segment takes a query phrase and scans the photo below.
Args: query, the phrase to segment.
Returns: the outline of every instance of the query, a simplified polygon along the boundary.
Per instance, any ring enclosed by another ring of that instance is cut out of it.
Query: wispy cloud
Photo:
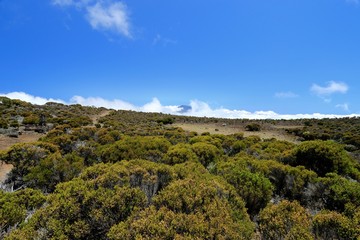
[[[51,2],[55,5],[64,6],[69,6],[74,4],[75,3],[71,0],[54,0]]]
[[[345,94],[349,89],[348,85],[345,83],[341,82],[329,81],[326,86],[322,86],[315,84],[313,84],[310,90],[315,94],[322,97],[327,96],[329,96],[335,93],[340,93]]]
[[[52,3],[55,5],[62,7],[67,7],[72,6],[79,7],[84,7],[92,3],[95,0],[52,0]]]
[[[329,118],[352,117],[360,117],[360,114],[337,115],[335,114],[322,114],[318,113],[308,114],[279,114],[273,111],[259,111],[251,112],[244,110],[235,110],[227,109],[222,107],[213,109],[207,103],[197,100],[190,101],[188,109],[190,110],[184,112],[182,107],[174,105],[162,105],[160,101],[156,98],[142,106],[138,106],[118,99],[110,100],[98,97],[92,97],[86,98],[79,96],[72,97],[68,102],[60,99],[45,98],[31,95],[23,92],[10,92],[12,93],[0,94],[0,96],[8,97],[12,99],[18,99],[40,105],[50,101],[66,104],[80,104],[86,106],[102,107],[119,110],[130,110],[146,112],[158,112],[179,115],[205,117],[229,118],[232,119],[236,118],[257,119],[288,119],[311,118]],[[347,111],[350,107],[346,104],[340,104],[337,107]]]
[[[57,6],[64,7],[76,7],[80,11],[84,13],[85,17],[93,29],[101,31],[105,31],[112,32],[123,35],[128,38],[132,38],[131,29],[131,25],[129,17],[129,12],[127,6],[122,2],[117,1],[113,0],[104,1],[100,0],[53,0],[52,3]]]
[[[160,44],[166,47],[167,45],[172,44],[177,44],[177,41],[169,38],[168,38],[161,36],[163,35],[157,34],[153,40],[153,45],[157,45]]]
[[[339,108],[347,112],[349,111],[349,107],[348,103],[344,103],[342,104],[338,104],[334,107]]]
[[[290,91],[286,92],[279,92],[275,93],[275,97],[278,98],[295,98],[299,97],[299,95],[294,93]]]

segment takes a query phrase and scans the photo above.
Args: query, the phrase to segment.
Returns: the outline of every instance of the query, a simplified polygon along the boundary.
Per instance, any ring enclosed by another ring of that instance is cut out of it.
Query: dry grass
[[[0,135],[0,150],[6,150],[16,143],[20,143],[33,142],[37,141],[43,134],[36,133],[32,132],[28,132],[28,133],[25,132],[17,138],[8,137],[3,135]]]
[[[295,136],[286,133],[284,129],[290,126],[267,126],[261,129],[266,129],[256,132],[246,131],[244,126],[240,125],[229,125],[223,126],[222,124],[208,123],[177,123],[172,125],[175,127],[179,127],[187,131],[193,131],[201,134],[205,132],[208,132],[212,134],[220,134],[229,135],[237,133],[243,133],[245,137],[252,135],[256,135],[263,139],[275,138],[275,139],[292,142],[296,143],[298,142]]]

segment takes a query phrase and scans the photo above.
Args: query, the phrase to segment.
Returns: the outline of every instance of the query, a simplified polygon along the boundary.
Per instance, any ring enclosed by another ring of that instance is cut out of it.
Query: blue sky
[[[313,113],[340,115],[360,114],[359,97],[360,83],[360,3],[356,0],[202,0],[192,1],[136,0],[128,1],[106,0],[0,0],[0,95],[41,103],[48,100],[144,111],[178,112],[176,106],[185,104],[193,107],[191,115],[204,116],[243,117],[318,116]]]

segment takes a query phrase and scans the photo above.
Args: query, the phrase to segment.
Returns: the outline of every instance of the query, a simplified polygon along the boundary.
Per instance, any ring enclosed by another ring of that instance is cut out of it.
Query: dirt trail
[[[112,110],[105,110],[99,113],[100,114],[92,115],[90,118],[92,119],[93,123],[93,124],[97,124],[100,118],[107,116],[111,111]]]
[[[13,138],[2,135],[0,135],[0,150],[6,150],[10,148],[12,146],[17,143],[21,143],[34,142],[38,140],[43,135],[41,134],[30,132],[32,133],[24,133],[17,138]],[[3,182],[6,178],[7,173],[9,173],[13,167],[11,164],[7,164],[0,161],[0,182]]]

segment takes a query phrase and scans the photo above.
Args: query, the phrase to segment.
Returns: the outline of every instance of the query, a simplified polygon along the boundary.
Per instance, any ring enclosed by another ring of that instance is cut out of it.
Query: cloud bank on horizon
[[[172,105],[164,106],[157,98],[153,98],[151,102],[147,103],[142,106],[138,106],[119,99],[108,100],[100,97],[91,97],[85,98],[81,96],[74,96],[68,102],[61,99],[45,98],[28,94],[24,92],[11,92],[9,93],[0,93],[0,96],[7,97],[11,99],[17,99],[39,105],[43,105],[49,102],[55,102],[65,104],[80,104],[84,106],[104,107],[106,108],[118,110],[130,110],[144,112],[154,112],[186,116],[205,117],[227,118],[232,119],[238,118],[253,119],[289,119],[312,118],[330,118],[353,117],[360,117],[360,114],[350,114],[346,115],[326,114],[317,113],[309,114],[279,114],[273,111],[259,111],[251,112],[244,110],[232,110],[221,107],[213,109],[207,103],[197,100],[191,100],[187,111],[183,111],[183,107],[181,106]],[[348,109],[347,103],[343,105],[338,105],[337,107]]]

